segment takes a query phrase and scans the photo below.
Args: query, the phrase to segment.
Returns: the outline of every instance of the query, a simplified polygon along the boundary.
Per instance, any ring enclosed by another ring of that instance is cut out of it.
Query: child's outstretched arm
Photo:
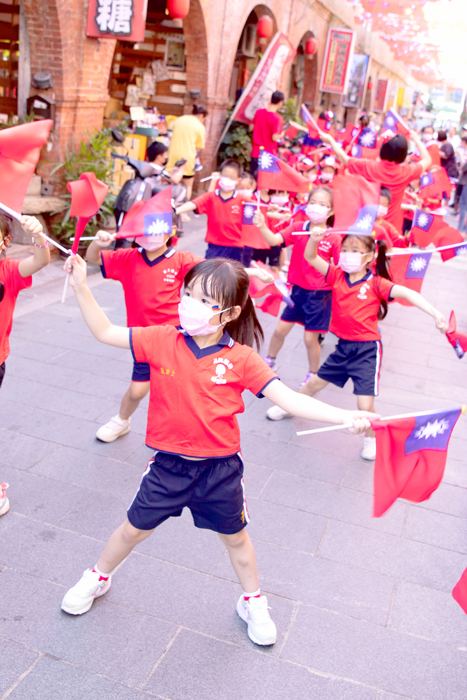
[[[267,269],[259,267],[251,267],[249,268],[245,268],[245,271],[250,278],[255,277],[267,284],[272,284],[274,281],[274,277]]]
[[[350,411],[331,406],[318,400],[292,390],[280,381],[272,381],[263,391],[264,396],[288,413],[298,417],[335,424],[353,423],[353,433],[360,434],[371,427],[369,421],[379,417],[373,413],[361,411]]]
[[[350,156],[343,150],[331,135],[326,132],[319,131],[319,134],[322,141],[327,144],[331,147],[334,153],[342,164],[346,166],[348,165]]]
[[[32,216],[22,216],[20,222],[24,231],[32,235],[35,246],[33,255],[23,260],[19,263],[18,270],[22,278],[28,277],[34,274],[47,265],[50,260],[50,254],[46,239],[41,235],[43,230],[42,226],[39,220]]]
[[[253,222],[255,226],[257,226],[261,234],[266,241],[270,246],[275,246],[284,244],[284,237],[279,233],[273,233],[267,226],[265,218],[261,212],[262,211],[257,210],[253,218]]]
[[[304,253],[304,257],[306,261],[322,274],[326,275],[329,269],[329,263],[322,259],[318,254],[318,244],[325,237],[326,230],[316,227],[311,232]]]
[[[194,211],[197,207],[197,205],[192,201],[188,201],[183,204],[174,211],[177,215],[190,212],[190,211]]]
[[[98,231],[96,240],[92,241],[87,249],[85,258],[88,263],[99,265],[102,265],[101,250],[111,245],[115,238],[117,232],[111,233],[107,231]]]
[[[103,343],[125,349],[130,349],[129,329],[113,325],[97,303],[86,283],[86,262],[78,255],[69,257],[65,264],[65,271],[72,272],[70,283],[74,291],[84,320],[87,325],[96,339]]]
[[[422,295],[415,291],[400,285],[394,285],[391,291],[391,298],[401,298],[405,299],[418,308],[433,317],[436,326],[440,332],[444,334],[447,332],[448,326],[443,315],[426,300]]]

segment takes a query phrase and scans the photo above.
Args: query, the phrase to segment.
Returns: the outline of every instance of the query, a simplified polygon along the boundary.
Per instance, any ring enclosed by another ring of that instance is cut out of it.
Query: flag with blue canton
[[[169,234],[172,230],[172,211],[167,212],[161,212],[144,214],[144,226],[143,235],[148,236]]]
[[[261,148],[258,160],[258,174],[257,179],[258,189],[274,189],[282,191],[301,192],[309,192],[309,182],[295,170],[291,167],[272,154]]]
[[[334,219],[334,230],[339,233],[348,233],[371,236],[377,213],[380,193],[380,184],[369,182],[359,175],[338,175],[333,179]]]
[[[415,418],[415,425],[410,434],[405,441],[405,454],[408,455],[420,450],[431,450],[446,451],[452,432],[461,412],[461,408],[457,408],[437,413],[433,413],[427,416],[419,416]]]
[[[426,173],[421,176],[420,181],[420,189],[424,189],[423,188],[428,186],[434,184],[434,178],[432,174],[433,173]]]
[[[443,217],[444,216],[432,214],[421,209],[416,209],[415,212],[409,239],[411,243],[425,249],[430,243],[432,243],[437,233],[446,226]]]
[[[423,281],[427,271],[431,258],[431,253],[420,252],[416,253],[410,253],[408,248],[406,253],[400,253],[391,255],[389,259],[390,261],[389,273],[394,284],[406,287],[420,293],[422,288]],[[396,298],[397,303],[407,306],[412,306],[410,302],[402,298]]]
[[[405,279],[424,279],[429,264],[431,259],[432,253],[415,253],[410,256],[407,266],[405,275]]]
[[[364,127],[361,131],[357,138],[357,145],[370,149],[371,148],[376,148],[377,142],[377,134],[369,127]]]
[[[405,136],[409,135],[410,131],[405,123],[398,114],[395,110],[391,109],[387,112],[382,128],[382,132],[389,130],[396,134],[400,133]]]
[[[172,185],[155,195],[147,201],[142,200],[135,202],[127,213],[124,219],[123,224],[117,233],[116,238],[122,238],[142,236],[154,236],[167,235],[171,234],[173,230],[172,207]]]

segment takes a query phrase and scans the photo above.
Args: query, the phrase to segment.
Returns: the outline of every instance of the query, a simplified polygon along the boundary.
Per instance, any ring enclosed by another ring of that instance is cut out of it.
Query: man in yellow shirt
[[[204,106],[194,104],[192,115],[184,115],[175,120],[173,124],[173,134],[169,146],[169,159],[166,167],[169,172],[172,169],[177,161],[183,158],[187,160],[183,183],[187,190],[187,200],[191,199],[193,184],[195,163],[197,152],[205,147],[205,129],[204,122],[207,115],[207,110]]]

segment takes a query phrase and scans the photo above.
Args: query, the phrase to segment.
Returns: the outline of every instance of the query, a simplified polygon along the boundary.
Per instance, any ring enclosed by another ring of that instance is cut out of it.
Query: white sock
[[[259,589],[256,591],[251,593],[245,592],[243,590],[243,595],[245,600],[246,600],[250,598],[255,598],[260,596],[260,589]]]
[[[101,577],[105,578],[109,578],[111,575],[111,573],[105,573],[100,571],[96,565],[93,570]]]

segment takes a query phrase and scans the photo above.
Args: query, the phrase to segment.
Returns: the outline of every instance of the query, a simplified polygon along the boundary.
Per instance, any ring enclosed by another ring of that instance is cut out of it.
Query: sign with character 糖
[[[87,36],[101,38],[116,38],[136,42],[144,40],[147,6],[147,0],[89,0],[87,26]]]

